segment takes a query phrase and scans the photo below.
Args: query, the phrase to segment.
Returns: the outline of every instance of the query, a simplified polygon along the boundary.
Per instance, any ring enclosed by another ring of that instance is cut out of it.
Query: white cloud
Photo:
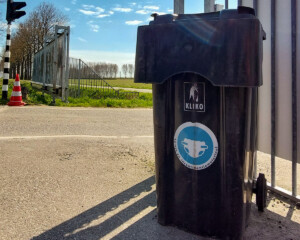
[[[149,14],[150,12],[146,10],[143,9],[141,10],[136,11],[137,14],[144,14],[142,15],[146,14]]]
[[[70,52],[70,56],[77,58],[79,58],[86,62],[104,62],[118,64],[119,67],[123,66],[121,65],[130,63],[134,64],[135,58],[135,53],[123,52],[114,52],[91,50],[81,50],[71,49]]]
[[[157,13],[159,15],[165,15],[167,13],[163,12],[154,12]]]
[[[155,19],[153,17],[149,17],[146,21],[153,21]]]
[[[110,16],[109,14],[101,14],[96,17],[98,18],[102,18]]]
[[[94,25],[90,25],[92,31],[94,32],[98,32],[99,30],[99,25],[93,24]]]
[[[152,6],[146,5],[148,6],[144,6],[144,9],[155,10],[159,10],[159,7],[157,6]]]
[[[133,10],[131,8],[127,8],[117,7],[112,9],[115,11],[120,12],[130,12]]]
[[[111,15],[113,15],[115,13],[112,11],[107,12]]]
[[[100,13],[101,11],[101,13],[105,11],[103,8],[97,7],[96,6],[96,11]]]
[[[70,11],[70,8],[65,7],[64,10],[66,11]]]
[[[82,7],[86,9],[90,9],[95,8],[95,7],[96,6],[92,5],[83,4]]]
[[[77,38],[77,39],[82,42],[86,42],[88,41],[80,37]]]
[[[168,9],[167,12],[173,13],[174,10],[172,9]]]
[[[86,15],[93,16],[97,16],[104,12],[106,10],[100,7],[96,7],[93,5],[86,5],[84,4],[82,5],[83,9],[79,9],[79,13],[80,12]]]
[[[139,14],[145,15],[148,14],[150,15],[152,13],[156,10],[159,10],[159,7],[157,6],[149,6],[147,5],[143,7],[139,7],[144,9],[137,10],[136,13]]]
[[[97,13],[92,11],[80,9],[78,10],[85,15],[96,15]]]
[[[94,21],[90,21],[86,23],[89,25],[89,26],[91,30],[91,31],[96,32],[100,31],[99,30],[99,25],[95,24]]]
[[[71,3],[75,5],[77,2],[77,0],[72,0]]]
[[[131,21],[126,21],[125,24],[130,25],[138,25],[142,23],[143,23],[143,21],[135,20]]]

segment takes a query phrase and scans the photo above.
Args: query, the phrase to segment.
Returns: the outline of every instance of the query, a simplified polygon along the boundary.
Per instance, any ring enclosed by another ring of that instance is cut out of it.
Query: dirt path
[[[152,89],[145,89],[131,88],[116,87],[113,88],[118,90],[122,89],[120,90],[130,91],[134,91],[144,93],[152,93]]]

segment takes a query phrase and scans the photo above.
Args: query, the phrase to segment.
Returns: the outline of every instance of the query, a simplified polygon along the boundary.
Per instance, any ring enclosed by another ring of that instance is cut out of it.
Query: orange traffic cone
[[[11,96],[10,101],[7,105],[12,106],[22,106],[26,104],[22,101],[21,84],[20,86],[19,74],[16,74],[16,78],[14,84],[13,91]]]

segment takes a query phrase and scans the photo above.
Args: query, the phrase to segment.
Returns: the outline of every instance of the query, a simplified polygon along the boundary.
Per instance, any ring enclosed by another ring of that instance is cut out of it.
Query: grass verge
[[[75,98],[69,97],[68,103],[63,102],[59,99],[56,99],[55,106],[68,107],[103,107],[126,108],[148,108],[152,107],[152,93],[140,93],[138,98],[127,99],[124,95],[116,96],[112,94],[103,94],[92,92],[87,91],[83,96],[79,98]],[[22,100],[28,105],[51,105],[52,97],[48,94],[44,94],[39,90],[31,87],[30,81],[21,81],[21,86],[27,88],[28,92],[27,99]],[[13,87],[13,80],[9,80],[8,100],[2,100],[2,90],[0,96],[0,105],[6,105],[10,98]],[[2,80],[0,80],[0,89],[2,89]]]
[[[136,83],[135,84],[133,79],[105,79],[105,81],[109,83],[111,86],[116,87],[130,88],[143,89],[152,89],[152,84]]]

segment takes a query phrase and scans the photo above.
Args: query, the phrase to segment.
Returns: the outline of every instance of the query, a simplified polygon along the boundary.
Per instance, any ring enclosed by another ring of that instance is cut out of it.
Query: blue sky
[[[173,0],[103,0],[50,0],[45,2],[51,3],[69,17],[69,23],[71,27],[70,56],[83,59],[85,61],[109,62],[116,63],[120,65],[124,63],[134,63],[137,31],[137,26],[148,24],[151,19],[150,16],[153,12],[157,12],[163,14],[173,13]],[[190,13],[203,12],[204,0],[185,0],[185,12]],[[24,9],[28,14],[44,0],[31,0],[26,1],[27,5]],[[2,24],[5,23],[6,3],[0,3],[1,20]],[[229,0],[229,8],[236,8],[237,0]],[[216,0],[216,3],[224,4],[224,0]],[[26,16],[16,21],[16,23],[21,22],[26,18]],[[3,38],[0,44],[2,47],[5,43],[5,38]]]

